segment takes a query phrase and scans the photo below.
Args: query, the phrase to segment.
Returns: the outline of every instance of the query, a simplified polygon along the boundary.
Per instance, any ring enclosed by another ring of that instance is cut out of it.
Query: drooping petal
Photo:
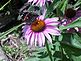
[[[31,4],[35,4],[37,1],[38,0],[33,0],[33,3]]]
[[[44,6],[43,5],[43,0],[41,0],[40,3],[40,7]]]
[[[29,44],[32,33],[32,32],[28,35],[25,34],[25,38],[27,41],[27,46]]]
[[[59,24],[61,22],[50,22],[45,25],[48,25],[55,26]]]
[[[81,33],[81,28],[78,28],[80,33]]]
[[[46,37],[50,43],[52,43],[52,39],[50,35],[48,34],[49,33],[45,31],[43,32]]]
[[[47,25],[58,25],[59,24],[58,19],[58,17],[54,18],[49,18],[45,19],[46,26]]]
[[[37,6],[40,2],[40,0],[37,0],[36,5]]]
[[[47,0],[41,0],[40,3],[40,7],[44,6],[45,5],[45,1]]]
[[[38,44],[41,48],[42,44],[42,41],[41,36],[42,36],[39,32],[38,34]]]
[[[45,37],[43,33],[41,31],[40,35],[42,42],[43,46],[45,43]]]
[[[30,45],[33,46],[35,38],[35,35],[33,31],[32,33],[31,40],[30,41]]]
[[[26,31],[26,34],[29,35],[32,31],[32,29],[31,31],[29,27]]]
[[[75,29],[78,33],[79,29],[78,26],[77,28],[76,26]]]
[[[45,19],[46,24],[47,23],[57,21],[60,19],[57,17],[53,17],[55,18],[49,18]]]
[[[44,20],[44,16],[42,15],[37,18],[43,20]]]
[[[62,21],[58,24],[62,26],[66,26],[67,25],[66,21],[68,20],[66,19],[62,19],[64,20],[60,20]]]
[[[76,13],[76,14],[81,13],[81,10],[78,10]]]
[[[46,29],[45,31],[52,35],[58,35],[56,36],[60,35],[60,31],[56,29]]]
[[[28,2],[32,2],[34,0],[28,0]]]
[[[25,31],[29,28],[28,27],[26,24],[23,28],[22,32],[27,32]]]
[[[46,25],[46,29],[55,29],[60,30],[55,26]]]
[[[81,17],[81,13],[77,13],[75,17],[77,17],[77,18]]]
[[[50,1],[52,0],[48,0],[46,1]]]
[[[42,16],[45,17],[47,11],[46,6],[42,6],[41,11]]]
[[[35,47],[37,45],[38,37],[38,33],[36,33],[35,36]]]

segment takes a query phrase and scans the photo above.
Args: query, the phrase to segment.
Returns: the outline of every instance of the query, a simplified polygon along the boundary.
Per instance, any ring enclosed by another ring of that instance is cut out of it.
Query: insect
[[[31,12],[27,12],[23,14],[25,15],[22,16],[22,18],[26,23],[26,24],[30,25],[33,21],[35,21],[38,16],[36,13]]]
[[[27,4],[27,2],[20,10],[20,14],[18,15],[20,15],[22,20],[26,22],[27,25],[29,25],[34,21],[35,21],[38,16],[39,16],[39,11],[40,13],[39,8],[40,7],[34,6],[30,7],[30,3],[28,6]]]

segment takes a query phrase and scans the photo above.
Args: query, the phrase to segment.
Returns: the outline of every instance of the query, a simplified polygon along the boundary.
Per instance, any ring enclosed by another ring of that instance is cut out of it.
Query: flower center
[[[35,32],[39,32],[44,30],[45,28],[45,22],[41,20],[37,19],[36,18],[36,22],[35,20],[31,25],[31,30]]]
[[[76,15],[76,11],[71,8],[67,9],[65,12],[65,16],[68,18],[72,18]]]

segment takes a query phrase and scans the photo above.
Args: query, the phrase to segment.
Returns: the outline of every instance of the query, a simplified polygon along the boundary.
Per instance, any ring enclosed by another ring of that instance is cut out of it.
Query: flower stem
[[[52,59],[52,55],[50,50],[49,49],[48,42],[46,40],[46,44],[45,44],[47,49],[50,60],[53,61]]]
[[[3,5],[0,9],[1,10],[3,10],[6,5],[7,5],[12,1],[10,0],[8,2]]]

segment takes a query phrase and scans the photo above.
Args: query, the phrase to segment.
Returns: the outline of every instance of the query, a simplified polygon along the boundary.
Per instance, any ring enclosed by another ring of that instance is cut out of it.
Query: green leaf
[[[71,40],[72,45],[78,48],[81,48],[81,37],[80,37],[76,34],[75,33],[72,37],[72,42]]]
[[[81,56],[76,56],[72,55],[72,57],[73,61],[81,61]]]
[[[25,60],[23,61],[39,61],[39,58],[35,57],[30,57],[32,58],[25,58]]]
[[[71,55],[80,56],[81,54],[81,49],[79,48],[77,48],[73,46],[70,44],[63,42],[61,42],[61,46],[65,49],[64,50],[69,57],[71,57]]]
[[[7,35],[17,29],[23,25],[23,23],[22,23],[18,25],[13,27],[13,28],[10,29],[0,35],[0,39],[2,39]]]
[[[50,61],[49,57],[44,58],[40,59],[40,61]]]
[[[74,6],[76,9],[80,4],[81,6],[81,0],[78,0],[76,4]]]
[[[65,52],[66,56],[69,57],[70,60],[69,61],[72,61],[74,58],[72,57],[73,55],[77,57],[81,55],[81,48],[78,48],[81,47],[78,45],[77,40],[74,40],[74,38],[77,36],[73,37],[75,34],[65,33],[65,34],[63,34],[63,41],[60,42],[61,43],[61,45]],[[73,37],[73,40],[72,37]],[[79,47],[78,46],[79,46]]]
[[[64,13],[68,3],[68,0],[65,0],[61,9],[62,12]]]
[[[45,18],[49,17],[49,16],[53,11],[54,10],[58,7],[61,2],[60,0],[54,0],[52,4],[48,6],[47,5],[47,10]]]
[[[7,5],[12,1],[10,0],[8,2],[3,5],[0,9],[1,10],[3,10],[6,5]]]

